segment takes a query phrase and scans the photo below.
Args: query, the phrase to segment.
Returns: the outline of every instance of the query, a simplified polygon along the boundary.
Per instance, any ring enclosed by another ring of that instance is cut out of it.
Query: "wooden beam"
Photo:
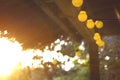
[[[78,21],[77,17],[80,10],[81,9],[76,8],[72,5],[71,0],[54,0],[54,1],[60,9],[65,15],[74,26],[74,27],[82,37],[88,40],[91,40],[94,33],[94,30],[91,30],[87,29],[86,25],[84,24],[86,23],[82,23]]]
[[[57,17],[54,12],[43,2],[39,0],[33,0],[37,6],[43,10],[53,22],[55,22],[65,33],[71,37],[74,37],[72,38],[76,39],[76,35],[75,37],[74,33],[73,33],[66,27],[68,26],[64,24],[60,19],[59,17],[58,19],[58,15]]]
[[[89,41],[89,48],[90,62],[90,80],[100,80],[100,74],[99,67],[100,63],[99,65],[99,60],[98,47],[95,43],[94,41]]]

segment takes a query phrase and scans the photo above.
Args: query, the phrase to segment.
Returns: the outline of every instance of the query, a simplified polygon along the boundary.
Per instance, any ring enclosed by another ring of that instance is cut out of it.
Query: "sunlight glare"
[[[32,69],[40,67],[43,68],[43,64],[42,66],[41,61],[43,61],[43,63],[49,62],[53,62],[54,60],[58,60],[57,61],[62,63],[61,66],[65,66],[62,68],[65,69],[67,71],[71,69],[73,66],[74,68],[73,60],[75,60],[70,57],[66,55],[64,55],[60,52],[57,51],[62,49],[61,45],[65,44],[65,41],[60,42],[60,39],[58,39],[54,42],[58,45],[55,45],[54,50],[52,50],[52,51],[48,49],[48,45],[44,50],[45,51],[43,51],[39,49],[31,49],[23,50],[22,44],[21,44],[14,38],[1,37],[0,40],[0,65],[1,63],[0,68],[0,76],[8,76],[12,74],[14,72],[19,69],[23,69],[28,66]],[[37,55],[38,59],[36,58],[34,59],[35,55],[36,57]],[[7,32],[4,33],[7,34]]]
[[[20,55],[22,48],[20,44],[16,41],[12,42],[7,38],[3,38],[5,37],[1,38],[0,39],[0,62],[1,66],[0,67],[0,75],[9,75],[14,68],[18,63],[20,59]]]

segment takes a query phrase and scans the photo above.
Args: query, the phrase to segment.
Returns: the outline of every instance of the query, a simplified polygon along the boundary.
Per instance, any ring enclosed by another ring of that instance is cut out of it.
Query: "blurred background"
[[[120,71],[119,67],[120,59],[120,33],[119,29],[120,25],[120,0],[90,0],[92,1],[84,0],[9,0],[0,0],[0,65],[1,63],[0,72],[0,79],[3,80],[119,80]]]

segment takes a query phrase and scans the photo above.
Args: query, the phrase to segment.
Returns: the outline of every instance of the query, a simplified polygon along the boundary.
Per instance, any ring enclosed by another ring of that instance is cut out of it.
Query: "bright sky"
[[[46,45],[46,49],[45,47],[44,51],[42,51],[38,49],[31,49],[23,50],[23,48],[21,44],[13,38],[1,37],[0,40],[0,65],[1,63],[0,68],[0,75],[9,75],[19,67],[19,68],[23,68],[27,66],[31,67],[32,68],[42,67],[44,66],[40,65],[40,63],[43,59],[43,62],[53,62],[54,60],[54,59],[62,63],[63,63],[65,64],[61,65],[64,70],[69,71],[73,66],[74,68],[74,63],[72,62],[76,59],[79,59],[75,56],[76,57],[70,57],[59,52],[57,52],[57,50],[61,50],[61,45],[65,44],[66,46],[67,44],[68,43],[63,40],[61,42],[58,38],[55,42],[57,44],[54,49],[55,50],[50,51]],[[36,55],[43,58],[39,59],[41,60],[33,60],[33,57],[36,56]],[[21,65],[18,64],[22,63],[21,64]],[[52,44],[51,47],[53,46]],[[69,58],[69,62],[68,60]],[[80,60],[79,62],[81,62]]]

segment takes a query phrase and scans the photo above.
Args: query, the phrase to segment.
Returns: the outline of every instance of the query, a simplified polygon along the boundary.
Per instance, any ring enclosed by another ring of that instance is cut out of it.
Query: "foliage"
[[[67,40],[60,39],[56,39],[58,40],[56,41],[49,46],[45,46],[47,47],[42,51],[37,50],[39,51],[33,49],[33,50],[29,52],[35,55],[30,58],[35,61],[40,63],[36,65],[40,67],[33,67],[34,63],[30,62],[33,64],[30,66],[28,66],[23,68],[21,63],[18,66],[12,74],[5,79],[4,79],[0,77],[1,80],[89,80],[89,56],[86,49],[84,49],[85,45],[85,43],[84,41],[80,42],[79,43],[69,38],[65,39]],[[46,58],[48,58],[49,61],[45,61]],[[38,53],[35,53],[36,52]],[[44,58],[45,56],[45,59]],[[61,58],[63,59],[60,59]],[[50,60],[51,59],[53,60]]]
[[[74,61],[75,66],[71,69],[68,71],[64,72],[64,73],[65,74],[61,73],[57,76],[55,76],[53,80],[89,80],[89,56],[88,58],[89,54],[88,56],[87,51],[83,50],[82,51],[79,47],[81,44],[81,43],[78,43],[74,41],[70,40],[68,43],[68,45],[62,45],[61,53],[62,51],[62,53],[70,56],[73,57],[77,54],[75,53],[79,53],[79,56],[75,56],[77,57]],[[82,44],[82,46],[86,47],[85,46],[85,43],[84,45]]]
[[[105,44],[105,46],[102,50],[101,48],[100,57],[100,64],[101,76],[101,80],[119,80],[119,78],[120,72],[119,74],[120,70],[119,68],[120,66],[119,62],[120,64],[120,43],[119,39],[120,41],[120,36],[105,36],[104,38]]]
[[[84,63],[86,64],[76,64],[75,67],[70,70],[71,71],[66,72],[66,74],[61,74],[60,76],[54,77],[54,80],[89,80],[89,67],[88,63]]]

